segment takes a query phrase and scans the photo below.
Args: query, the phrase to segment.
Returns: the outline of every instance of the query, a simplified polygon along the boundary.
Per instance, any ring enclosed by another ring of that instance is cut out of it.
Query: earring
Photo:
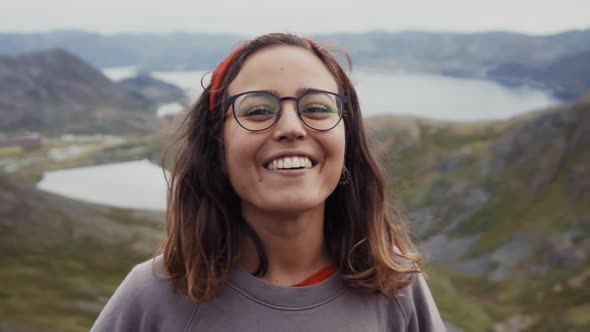
[[[345,186],[351,183],[351,172],[344,166],[342,170],[341,176],[339,181],[339,185],[341,186]]]

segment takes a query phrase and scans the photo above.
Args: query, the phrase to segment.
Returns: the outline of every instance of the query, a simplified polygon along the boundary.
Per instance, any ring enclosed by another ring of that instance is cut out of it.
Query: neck
[[[324,205],[301,213],[287,214],[266,213],[262,211],[245,206],[242,207],[242,214],[247,223],[251,226],[260,239],[268,259],[268,270],[262,279],[278,285],[287,286],[299,283],[331,262],[325,247],[323,227],[324,221]],[[247,271],[254,272],[258,266],[259,260],[254,244],[250,237],[245,237],[242,247],[241,264]]]

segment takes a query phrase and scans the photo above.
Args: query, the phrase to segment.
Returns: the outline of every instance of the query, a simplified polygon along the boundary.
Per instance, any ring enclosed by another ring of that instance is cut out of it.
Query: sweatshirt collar
[[[232,271],[232,275],[227,283],[229,287],[243,296],[252,301],[271,308],[281,310],[297,311],[302,310],[309,310],[330,302],[341,294],[346,289],[340,273],[338,271],[328,278],[319,283],[310,286],[298,287],[291,287],[279,286],[258,278],[245,271],[241,267],[237,267]]]

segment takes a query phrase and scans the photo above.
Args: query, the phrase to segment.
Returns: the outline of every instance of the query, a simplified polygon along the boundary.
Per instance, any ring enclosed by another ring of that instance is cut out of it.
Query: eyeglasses
[[[297,113],[302,122],[309,128],[320,131],[327,131],[335,127],[342,118],[344,106],[347,101],[347,97],[331,92],[319,90],[308,90],[298,98],[289,96],[280,98],[267,91],[251,91],[242,93],[229,97],[227,107],[231,106],[234,117],[240,126],[249,131],[260,131],[265,130],[273,126],[278,120],[281,115],[281,103],[284,101],[294,101],[297,105]]]

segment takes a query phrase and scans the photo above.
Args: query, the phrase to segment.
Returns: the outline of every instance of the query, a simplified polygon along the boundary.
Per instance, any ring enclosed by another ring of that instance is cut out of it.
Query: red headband
[[[217,95],[219,87],[228,70],[230,65],[239,52],[246,44],[246,42],[232,51],[216,68],[212,74],[210,89],[209,104],[210,102],[210,112],[214,112]]]

